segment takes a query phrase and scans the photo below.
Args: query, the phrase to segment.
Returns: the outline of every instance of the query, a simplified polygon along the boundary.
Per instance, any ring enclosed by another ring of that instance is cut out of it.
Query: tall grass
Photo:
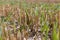
[[[0,40],[8,40],[6,39],[11,40],[24,40],[25,37],[26,40],[30,37],[34,37],[35,35],[35,40],[38,38],[38,33],[41,37],[41,40],[59,40],[59,39],[58,35],[59,37],[58,32],[59,32],[58,29],[59,31],[58,24],[58,15],[57,15],[60,10],[60,4],[50,3],[45,3],[41,2],[40,4],[36,3],[28,3],[25,1],[20,2],[16,1],[8,1],[7,3],[9,4],[6,4],[2,2],[0,9],[1,14],[0,12],[1,15],[0,16],[1,19],[0,20],[1,21],[0,24],[2,30],[0,31],[2,32],[1,35]],[[21,36],[18,36],[19,35]]]

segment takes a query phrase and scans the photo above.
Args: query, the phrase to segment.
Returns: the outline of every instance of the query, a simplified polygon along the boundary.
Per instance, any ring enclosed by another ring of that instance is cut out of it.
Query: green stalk
[[[58,40],[57,35],[57,29],[58,23],[56,21],[53,26],[52,36],[52,40]]]

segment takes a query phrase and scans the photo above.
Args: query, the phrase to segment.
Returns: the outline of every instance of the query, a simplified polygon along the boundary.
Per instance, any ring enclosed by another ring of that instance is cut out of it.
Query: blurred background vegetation
[[[29,3],[31,2],[27,2],[24,0],[20,1],[22,0],[1,0],[0,3],[0,40],[24,40],[24,38],[27,39],[30,37],[32,37],[33,38],[34,36],[34,40],[37,40],[37,39],[40,35],[40,39],[38,39],[38,40],[42,39],[40,40],[59,40],[59,29],[58,25],[59,27],[58,23],[58,19],[59,19],[58,15],[60,11],[60,3],[52,3],[42,2],[38,3],[34,2]]]

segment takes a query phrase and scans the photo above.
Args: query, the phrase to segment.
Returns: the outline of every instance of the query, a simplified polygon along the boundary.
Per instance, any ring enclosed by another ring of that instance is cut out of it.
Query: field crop
[[[15,1],[9,0],[11,1],[0,1],[0,40],[59,40],[59,16],[58,18],[60,11],[60,3],[46,3],[42,2],[38,3],[34,2],[36,3],[28,3],[25,1],[21,1],[17,0],[19,1]]]

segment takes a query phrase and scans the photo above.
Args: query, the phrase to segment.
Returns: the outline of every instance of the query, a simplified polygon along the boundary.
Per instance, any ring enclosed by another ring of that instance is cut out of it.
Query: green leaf
[[[58,27],[57,23],[54,23],[52,35],[52,39],[54,40],[58,40],[57,35],[57,25]]]

